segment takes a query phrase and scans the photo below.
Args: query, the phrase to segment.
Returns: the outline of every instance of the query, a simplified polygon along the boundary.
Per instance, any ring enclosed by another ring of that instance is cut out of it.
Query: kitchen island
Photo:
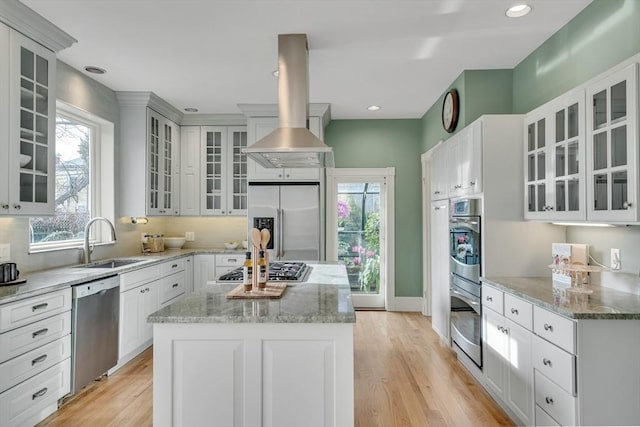
[[[354,423],[353,330],[355,316],[345,266],[333,263],[313,263],[306,281],[288,287],[281,299],[268,300],[230,300],[225,297],[237,284],[210,284],[188,297],[150,315],[148,320],[154,324],[154,426],[188,425],[337,426],[350,426]]]

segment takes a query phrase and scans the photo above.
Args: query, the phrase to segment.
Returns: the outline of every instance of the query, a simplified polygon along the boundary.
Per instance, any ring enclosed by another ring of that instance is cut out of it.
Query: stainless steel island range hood
[[[306,34],[280,34],[278,38],[278,102],[279,128],[243,150],[248,156],[263,166],[271,168],[307,168],[334,167],[333,150],[307,129],[309,103],[308,102],[308,47]]]

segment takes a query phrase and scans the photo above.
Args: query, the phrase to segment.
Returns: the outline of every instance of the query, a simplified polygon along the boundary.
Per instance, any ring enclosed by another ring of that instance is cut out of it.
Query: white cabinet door
[[[200,147],[201,142],[200,131],[200,126],[182,126],[180,129],[180,199],[180,215],[185,216],[196,216],[200,215]]]
[[[148,316],[159,309],[160,305],[159,297],[160,293],[160,281],[156,281],[143,286],[143,291],[141,291],[142,297],[142,313],[141,324],[142,332],[141,330],[142,343],[152,339],[153,335],[153,324],[146,321]]]
[[[430,253],[432,302],[432,327],[440,336],[447,340],[449,339],[449,317],[450,307],[449,284],[449,269],[448,212],[448,202],[446,201],[433,202],[430,221],[430,227],[431,231],[430,240]]]
[[[276,180],[317,181],[321,179],[321,168],[265,168],[248,158],[248,175],[250,180]],[[278,117],[252,117],[248,119],[248,145],[250,145],[267,135],[277,128],[278,124]],[[322,140],[323,135],[323,131],[320,117],[309,117],[309,130]]]
[[[506,335],[504,331],[504,320],[503,316],[496,313],[489,309],[483,310],[484,330],[484,339],[483,370],[485,374],[487,386],[495,392],[500,397],[504,396],[505,392],[506,368],[506,361],[508,357],[508,352]]]
[[[178,188],[179,176],[177,172],[177,168],[179,141],[178,125],[151,109],[147,109],[147,191],[148,197],[147,214],[152,215],[179,215]]]
[[[9,57],[7,62],[3,61],[1,66],[9,68],[0,71],[1,75],[9,75],[8,87],[1,87],[7,83],[0,82],[0,94],[10,95],[2,98],[1,103],[11,102],[0,107],[0,113],[4,117],[9,117],[8,133],[0,144],[8,144],[8,156],[3,157],[4,167],[8,172],[8,180],[4,180],[0,185],[8,187],[9,197],[0,192],[0,213],[15,215],[45,215],[54,213],[55,197],[54,177],[55,173],[55,101],[56,61],[55,54],[32,40],[13,30],[8,30],[9,45],[0,46],[0,50],[9,49]],[[0,44],[7,35],[6,28],[0,37]],[[25,161],[21,163],[23,156]]]
[[[465,195],[477,194],[482,192],[482,147],[483,137],[482,120],[477,120],[462,131],[462,146],[460,152],[460,159],[459,163],[460,173],[460,179],[462,187],[462,193]]]
[[[446,199],[448,195],[447,151],[445,145],[441,144],[434,149],[429,163],[430,173],[430,184],[431,200],[439,200]]]
[[[246,126],[231,126],[227,128],[227,154],[226,161],[227,165],[226,180],[226,215],[243,216],[247,214],[247,187],[248,171],[247,156],[243,151],[247,146],[248,141]]]
[[[216,267],[215,260],[215,255],[202,254],[194,255],[194,262],[193,267],[194,271],[193,278],[193,289],[196,291],[206,285],[206,281],[211,281],[216,279],[215,274],[216,273],[215,268]]]
[[[142,318],[142,289],[145,287],[140,287],[124,292],[120,294],[120,317],[119,322],[120,326],[119,343],[119,359],[121,359],[139,346],[143,341],[141,334],[142,330],[141,324]]]
[[[637,64],[633,64],[602,79],[588,86],[586,91],[587,101],[586,105],[587,173],[587,215],[589,220],[612,222],[638,222],[638,173],[637,169],[638,143],[637,122],[638,118],[637,73]]]
[[[508,371],[508,382],[506,389],[505,401],[516,414],[524,425],[532,425],[534,401],[533,396],[533,370],[531,357],[532,339],[532,335],[530,331],[507,319],[505,319],[504,323],[507,330],[508,361],[507,365]]]
[[[10,174],[9,167],[9,144],[10,146],[9,114],[10,104],[9,106],[10,81],[8,65],[10,56],[9,53],[9,37],[10,29],[0,22],[0,62],[2,69],[0,69],[0,101],[0,132],[0,160],[0,187],[0,215],[9,213],[10,202],[9,193],[9,178]]]
[[[524,118],[525,124],[525,164],[524,168],[525,172],[525,219],[547,219],[552,208],[551,204],[552,196],[549,190],[550,186],[548,176],[550,167],[549,164],[547,145],[549,138],[547,114],[547,109],[543,108],[529,114]]]
[[[446,148],[447,180],[448,187],[447,189],[448,197],[453,198],[462,195],[462,186],[460,173],[459,160],[461,156],[462,142],[462,136],[460,132],[447,139],[444,144]]]

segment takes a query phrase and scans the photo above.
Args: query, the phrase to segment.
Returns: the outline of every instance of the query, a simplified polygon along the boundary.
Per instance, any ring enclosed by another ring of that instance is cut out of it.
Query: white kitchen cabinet
[[[238,267],[243,266],[245,258],[245,252],[239,252],[236,254],[216,254],[215,259],[215,277],[216,279],[222,275]]]
[[[201,135],[201,126],[181,126],[180,133],[180,216],[200,216],[200,193],[201,181],[200,177]]]
[[[518,309],[522,310],[522,304],[530,308],[530,304],[513,297],[513,301],[523,302],[516,304],[504,303],[504,313],[495,311],[487,307],[483,310],[483,318],[484,334],[483,343],[484,355],[483,368],[487,385],[494,395],[504,403],[523,425],[531,425],[533,420],[533,371],[531,358],[532,338],[532,333],[521,325],[505,317],[506,313],[514,314]],[[483,295],[492,295],[493,299],[502,292],[483,284]]]
[[[434,148],[429,162],[430,172],[430,186],[431,200],[440,200],[448,198],[448,185],[447,162],[447,153],[446,146],[441,142],[436,148]]]
[[[248,170],[249,180],[279,181],[280,180],[305,181],[320,181],[322,174],[322,168],[266,168],[260,165],[251,159],[248,159]],[[250,117],[247,119],[248,133],[248,144],[249,146],[270,133],[278,127],[278,117]],[[309,130],[320,139],[323,139],[323,129],[320,117],[309,117]]]
[[[247,214],[247,156],[242,151],[247,145],[247,131],[245,126],[207,126],[201,128],[201,199],[200,214],[205,215],[227,215],[242,216]]]
[[[71,289],[69,288],[17,301],[0,306],[0,376],[0,426],[34,425],[57,410],[58,400],[70,393],[71,323]]]
[[[446,162],[447,172],[448,194],[450,198],[476,194],[482,192],[482,121],[476,121],[471,124],[460,131],[447,141],[447,157]]]
[[[208,281],[212,281],[216,279],[216,256],[213,254],[194,254],[193,269],[193,290],[196,291],[205,286]]]
[[[178,215],[180,202],[178,194],[180,174],[179,161],[179,128],[177,124],[181,117],[181,113],[150,92],[117,92],[120,109],[120,132],[121,138],[120,163],[120,208],[122,216],[151,216]]]
[[[595,221],[628,223],[639,221],[637,203],[638,205],[638,89],[637,85],[638,73],[637,69],[638,65],[634,63],[587,85],[586,89],[587,105],[586,111],[587,159],[587,193],[588,219]]]
[[[586,217],[585,162],[585,133],[584,90],[573,90],[534,110],[525,117],[525,219],[544,220],[584,221]]]
[[[53,215],[55,206],[54,186],[55,174],[55,104],[56,60],[55,53],[20,33],[0,23],[0,153],[1,157],[0,170],[0,215]]]
[[[432,327],[445,341],[449,341],[449,314],[450,310],[449,277],[449,223],[448,200],[432,202],[432,209],[430,219],[430,256],[431,274],[430,278],[431,284],[431,301]]]

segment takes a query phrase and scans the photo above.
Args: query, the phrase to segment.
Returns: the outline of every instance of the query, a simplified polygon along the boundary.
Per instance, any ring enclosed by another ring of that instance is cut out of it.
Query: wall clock
[[[456,127],[459,115],[459,98],[458,93],[456,89],[450,89],[446,94],[443,101],[442,112],[442,123],[444,128],[448,133],[452,133]]]

